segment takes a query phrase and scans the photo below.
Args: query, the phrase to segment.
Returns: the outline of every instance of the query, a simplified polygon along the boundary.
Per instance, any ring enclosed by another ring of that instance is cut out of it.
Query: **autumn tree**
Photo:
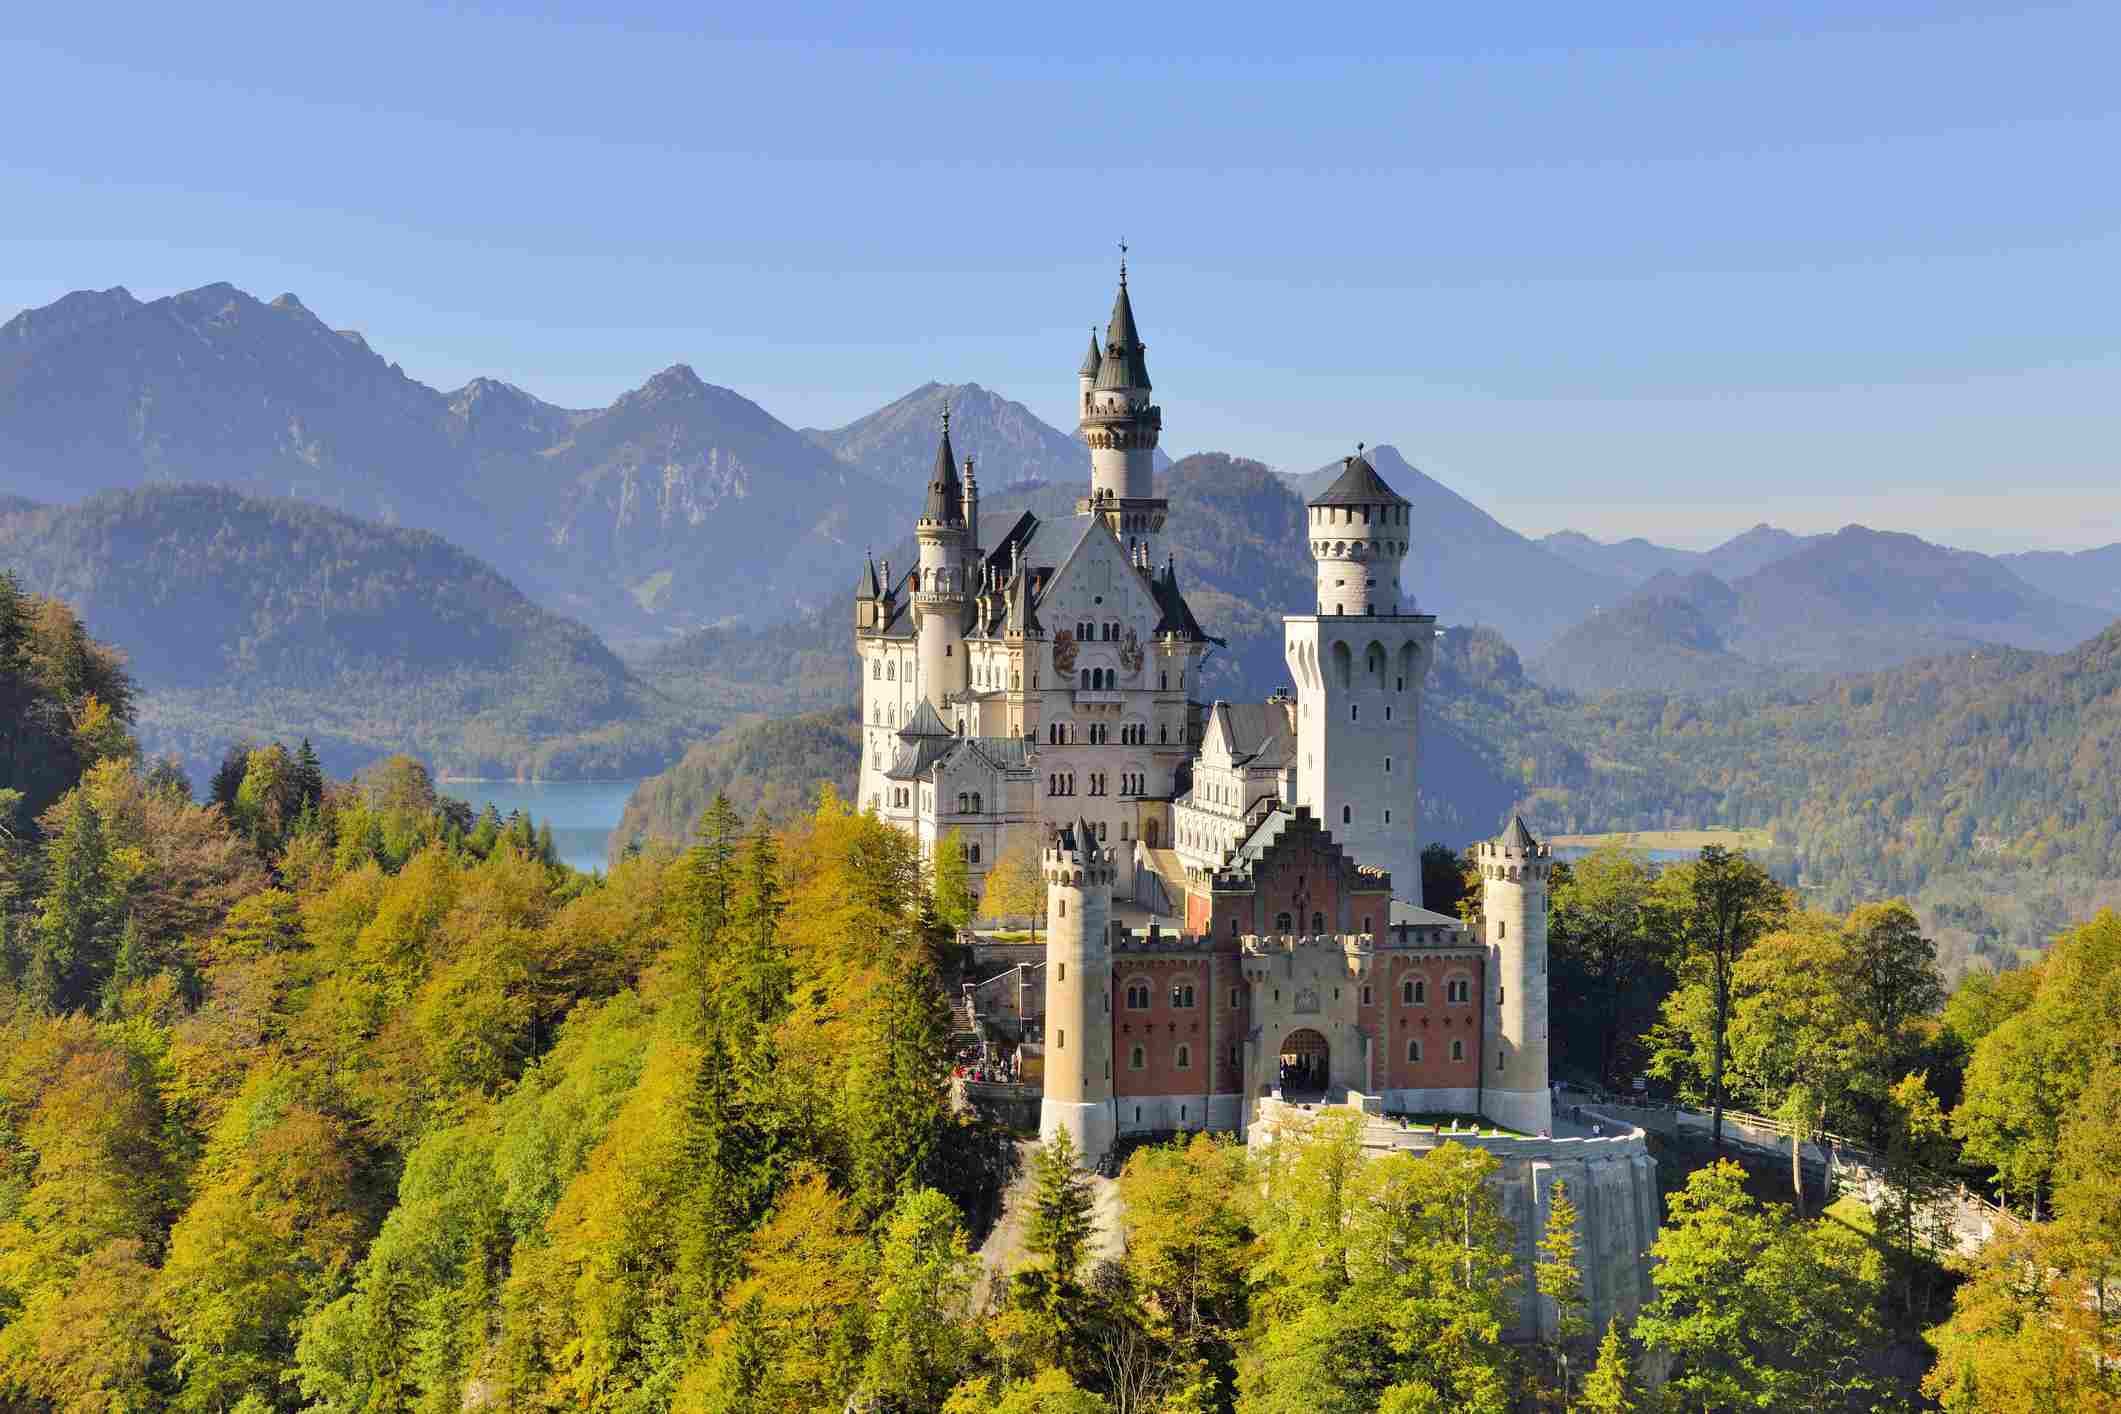
[[[1667,1390],[1689,1409],[1830,1409],[1876,1392],[1864,1358],[1884,1341],[1877,1319],[1881,1284],[1881,1261],[1863,1240],[1839,1226],[1801,1224],[1779,1208],[1763,1206],[1745,1192],[1743,1169],[1726,1160],[1691,1173],[1685,1188],[1670,1198],[1670,1216],[1653,1247],[1655,1298],[1635,1324],[1637,1339],[1667,1352],[1675,1364]]]
[[[1028,832],[1019,832],[1021,836],[1001,852],[988,872],[985,892],[981,902],[983,916],[992,919],[1026,917],[1031,918],[1034,936],[1046,917],[1047,899],[1040,847]]]
[[[972,889],[965,842],[960,831],[953,827],[936,842],[930,858],[930,894],[936,914],[953,932],[968,926],[975,913],[977,902]]]

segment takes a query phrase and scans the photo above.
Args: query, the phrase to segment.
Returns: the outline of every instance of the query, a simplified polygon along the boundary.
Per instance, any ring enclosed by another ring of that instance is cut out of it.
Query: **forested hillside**
[[[70,601],[121,650],[142,688],[139,731],[152,753],[175,752],[199,775],[233,738],[311,738],[329,766],[344,771],[397,750],[415,750],[443,772],[471,775],[617,775],[662,764],[712,726],[710,718],[667,701],[639,681],[587,629],[537,607],[489,567],[432,534],[388,527],[291,501],[252,498],[227,489],[177,486],[101,494],[79,503],[0,514],[0,568],[13,571],[25,590]]]
[[[780,825],[814,809],[820,786],[832,786],[843,799],[855,800],[861,744],[857,720],[845,709],[733,725],[710,740],[690,747],[678,763],[638,784],[610,838],[614,863],[632,849],[650,843],[681,846],[690,842],[694,826],[718,795],[746,819],[761,816]]]

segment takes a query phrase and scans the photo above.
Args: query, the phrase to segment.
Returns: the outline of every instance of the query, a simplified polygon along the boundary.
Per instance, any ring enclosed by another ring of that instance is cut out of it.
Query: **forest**
[[[1475,1149],[1365,1161],[1354,1129],[1330,1116],[1262,1160],[1208,1135],[1136,1149],[1118,1172],[1119,1242],[1099,1238],[1094,1185],[1058,1143],[1028,1157],[1019,1258],[995,1271],[979,1255],[1025,1150],[952,1101],[944,988],[964,881],[831,791],[777,828],[711,797],[685,847],[641,849],[601,877],[566,870],[532,820],[472,814],[407,757],[335,780],[303,742],[231,749],[196,797],[183,772],[137,752],[126,670],[69,610],[0,578],[0,966],[0,1404],[11,1410],[498,1410],[1261,1411],[1741,1408],[2025,1410],[2121,1408],[2113,1254],[2121,1251],[2121,1120],[2111,1040],[2121,1019],[2121,919],[2107,913],[2061,938],[2038,965],[1945,987],[1931,942],[1899,904],[1818,913],[1747,859],[1715,850],[1663,870],[1615,853],[1576,863],[1553,889],[1554,983],[1612,1003],[1568,1012],[1558,1065],[1588,1081],[1646,1068],[1687,1099],[1745,1104],[1868,1141],[1891,1161],[1887,1199],[1856,1222],[1724,1161],[1673,1174],[1651,1304],[1631,1327],[1583,1330],[1567,1195],[1529,1278],[1563,1318],[1544,1347],[1502,1340],[1520,1266]],[[1936,1221],[1939,1175],[1996,1184],[2022,1219],[1968,1262],[1948,1255]],[[1922,1351],[1912,1375],[1886,1356]]]

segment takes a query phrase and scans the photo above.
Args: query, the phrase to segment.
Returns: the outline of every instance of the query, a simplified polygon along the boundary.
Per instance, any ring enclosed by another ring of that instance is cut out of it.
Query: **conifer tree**
[[[1539,1295],[1554,1304],[1556,1319],[1552,1338],[1547,1342],[1564,1402],[1568,1399],[1567,1378],[1568,1358],[1589,1329],[1585,1316],[1586,1301],[1579,1263],[1578,1211],[1567,1195],[1566,1182],[1554,1182],[1546,1226],[1538,1244],[1539,1254],[1534,1266],[1534,1283]]]
[[[1632,1414],[1637,1407],[1628,1352],[1619,1332],[1617,1317],[1609,1326],[1600,1344],[1595,1365],[1587,1377],[1574,1407],[1592,1414]]]
[[[47,845],[47,885],[36,920],[26,987],[34,999],[49,1010],[69,1010],[91,998],[108,972],[117,899],[104,832],[97,813],[84,794],[76,790],[66,805],[59,829]]]
[[[105,1017],[122,1016],[124,994],[128,988],[148,979],[155,971],[152,957],[134,916],[128,913],[116,950],[111,970],[101,989],[100,1008]]]
[[[315,806],[321,803],[325,786],[325,779],[321,763],[309,739],[304,736],[296,758],[294,779],[299,805]]]
[[[1037,1156],[1037,1182],[1032,1211],[1025,1233],[1025,1248],[1059,1284],[1075,1282],[1093,1229],[1091,1188],[1086,1174],[1078,1167],[1078,1154],[1069,1130],[1061,1126]]]
[[[939,986],[927,966],[915,964],[885,981],[873,995],[866,1021],[865,1055],[850,1071],[846,1113],[854,1164],[855,1192],[863,1214],[872,1219],[886,1210],[901,1192],[935,1183],[943,1124],[947,1121],[948,1021]]]

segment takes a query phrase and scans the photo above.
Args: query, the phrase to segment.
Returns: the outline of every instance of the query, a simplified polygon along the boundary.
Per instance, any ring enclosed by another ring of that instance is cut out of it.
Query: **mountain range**
[[[872,413],[837,429],[805,429],[804,434],[854,470],[917,499],[922,494],[933,466],[942,414],[949,411],[953,446],[960,456],[973,457],[985,491],[1028,480],[1075,485],[1087,479],[1087,448],[1076,437],[1044,422],[1023,405],[973,383],[947,385],[931,381]],[[1153,456],[1158,471],[1168,467],[1171,459],[1159,449]]]
[[[1994,645],[2058,652],[2098,635],[2116,616],[2102,609],[2065,602],[2024,581],[2004,560],[1930,544],[1915,536],[1852,525],[1832,534],[1806,537],[1795,551],[1727,582],[1704,569],[1658,571],[1616,607],[1595,612],[1531,658],[1532,670],[1543,681],[1583,695],[1646,688],[1695,692],[1728,692],[1766,686],[1773,668],[1803,673],[1863,671]]]
[[[680,705],[647,685],[589,630],[536,604],[489,566],[432,533],[389,526],[301,502],[251,496],[231,488],[180,484],[98,493],[74,504],[0,510],[0,562],[29,592],[68,600],[101,638],[122,650],[140,688],[138,734],[149,755],[174,754],[201,780],[233,739],[311,739],[329,768],[347,773],[390,751],[413,750],[452,775],[620,776],[658,767],[717,724],[713,717]]]

